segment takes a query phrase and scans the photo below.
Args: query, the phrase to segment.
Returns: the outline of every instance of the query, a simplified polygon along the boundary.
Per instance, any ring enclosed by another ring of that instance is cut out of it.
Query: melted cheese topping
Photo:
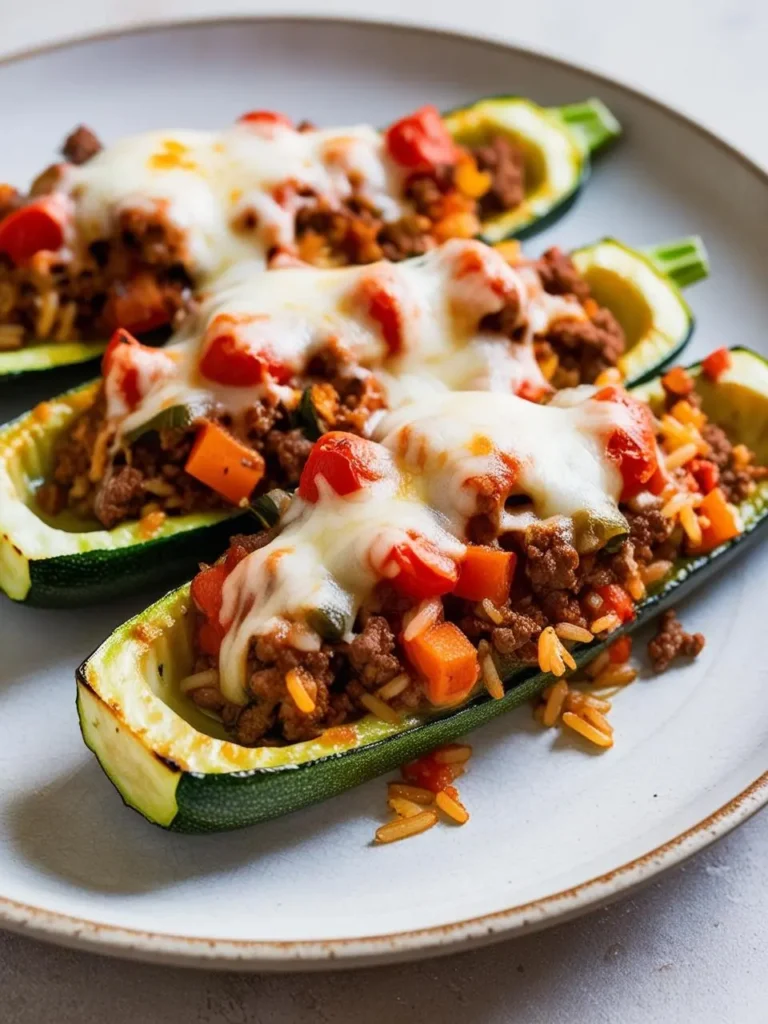
[[[375,370],[387,391],[389,404],[396,407],[429,391],[477,389],[510,393],[525,383],[546,394],[549,388],[536,362],[531,339],[557,317],[584,318],[583,310],[577,302],[545,293],[533,268],[511,269],[496,251],[476,241],[452,240],[421,258],[398,264],[384,263],[334,270],[285,269],[264,275],[253,264],[237,267],[219,281],[200,312],[164,350],[174,352],[178,367],[172,376],[157,379],[144,391],[141,405],[124,423],[126,431],[137,427],[164,408],[207,393],[235,414],[262,397],[264,388],[218,386],[200,376],[199,359],[218,332],[234,334],[238,344],[302,375],[313,355],[332,341],[365,369]],[[514,343],[482,327],[483,318],[498,312],[513,299],[518,304],[520,324],[528,324],[526,338]],[[374,300],[383,294],[396,312],[396,351],[375,314]]]
[[[603,521],[615,518],[622,481],[617,466],[606,454],[606,437],[619,426],[631,427],[628,409],[616,403],[589,401],[594,389],[585,386],[568,395],[572,404],[537,405],[507,394],[474,392],[441,394],[428,397],[387,415],[376,428],[375,436],[409,472],[418,473],[424,489],[424,500],[445,517],[455,535],[463,535],[468,519],[486,511],[484,481],[504,480],[494,498],[499,513],[509,495],[529,499],[530,507],[502,519],[502,529],[522,528],[532,521],[560,517],[572,518],[588,513]]]
[[[313,505],[295,497],[279,538],[248,556],[232,571],[225,584],[221,621],[231,623],[223,641],[220,656],[220,683],[223,694],[236,703],[245,703],[246,661],[251,638],[280,631],[294,646],[307,648],[307,630],[296,627],[310,608],[342,607],[351,622],[381,576],[375,567],[381,565],[394,545],[408,542],[409,530],[429,539],[442,551],[459,559],[465,547],[446,531],[435,514],[394,474],[392,479],[379,481],[354,495],[339,497],[320,480],[320,500]]]
[[[297,193],[306,188],[334,203],[351,195],[350,174],[360,183],[359,187],[389,221],[400,217],[401,175],[385,153],[383,136],[370,126],[298,132],[288,127],[239,124],[219,133],[198,131],[150,132],[118,141],[81,166],[68,166],[62,186],[75,200],[75,221],[84,244],[112,235],[121,212],[131,209],[164,211],[170,222],[184,232],[190,264],[197,276],[209,276],[245,258],[264,257],[269,247],[293,243],[295,214],[303,200]],[[252,231],[236,227],[245,211],[253,211],[259,223]]]
[[[340,597],[351,622],[376,585],[388,573],[381,571],[394,544],[407,542],[410,531],[426,537],[450,557],[461,559],[468,520],[478,512],[481,490],[478,480],[499,481],[502,506],[510,492],[530,498],[529,522],[560,517],[567,533],[586,515],[610,521],[623,521],[618,509],[622,477],[606,453],[608,435],[626,421],[627,409],[618,403],[590,401],[593,389],[583,388],[562,405],[539,406],[510,395],[477,393],[431,395],[387,416],[376,431],[381,443],[392,455],[393,475],[346,497],[338,497],[320,478],[318,502],[312,505],[295,497],[280,536],[242,561],[225,581],[221,622],[230,623],[220,653],[220,676],[223,695],[239,704],[245,700],[246,661],[251,638],[276,631],[296,646],[307,647],[306,609],[339,604]],[[525,522],[502,523],[502,530],[525,527]]]

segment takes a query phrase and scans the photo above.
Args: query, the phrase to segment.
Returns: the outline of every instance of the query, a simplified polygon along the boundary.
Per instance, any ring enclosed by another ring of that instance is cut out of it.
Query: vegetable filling
[[[320,271],[285,270],[267,277],[243,267],[227,275],[176,339],[162,350],[148,348],[124,330],[116,332],[104,357],[102,386],[95,404],[75,422],[55,450],[52,473],[36,497],[49,518],[67,509],[110,528],[127,519],[172,515],[229,505],[243,508],[272,489],[296,487],[314,440],[333,429],[368,437],[383,413],[425,393],[478,389],[542,401],[564,386],[620,379],[615,366],[624,348],[624,332],[608,310],[598,305],[568,256],[553,248],[537,261],[524,260],[516,247],[498,250],[470,240],[451,240],[420,259],[397,266],[382,262],[366,268]]]
[[[516,210],[525,199],[526,173],[523,152],[508,134],[493,134],[472,148],[455,143],[435,107],[425,106],[380,132],[368,126],[319,130],[307,123],[295,126],[279,113],[252,110],[224,132],[153,132],[122,140],[107,148],[83,125],[73,132],[62,147],[64,159],[39,175],[26,196],[9,185],[0,185],[0,351],[20,348],[34,340],[102,339],[121,326],[139,336],[176,327],[193,307],[197,291],[228,266],[250,259],[270,268],[307,265],[327,267],[402,259],[424,253],[450,238],[469,238],[479,234],[483,217]]]
[[[561,678],[573,666],[572,643],[605,638],[635,616],[635,605],[662,583],[680,557],[710,552],[743,530],[737,507],[768,473],[743,444],[732,445],[723,429],[705,416],[693,377],[678,367],[663,376],[664,403],[652,409],[617,386],[560,393],[548,406],[535,406],[508,395],[467,394],[431,397],[385,417],[376,428],[374,441],[335,431],[318,441],[302,473],[298,493],[281,519],[280,530],[235,539],[219,563],[203,567],[191,586],[196,617],[194,673],[181,684],[190,701],[222,721],[240,745],[293,743],[368,713],[396,723],[407,710],[453,707],[484,687],[494,698],[503,696],[502,678],[518,666],[537,666]],[[656,669],[663,670],[676,655],[696,655],[703,644],[667,615],[650,649]],[[565,687],[546,694],[542,714],[558,716],[568,698],[566,725],[580,713]],[[620,640],[605,656],[605,668],[621,673],[631,647]],[[703,376],[713,380],[728,368],[728,355],[704,363]]]

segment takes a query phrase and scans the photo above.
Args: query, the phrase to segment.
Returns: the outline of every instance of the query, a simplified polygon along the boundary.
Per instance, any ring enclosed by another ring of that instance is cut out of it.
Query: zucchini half
[[[456,141],[476,143],[493,134],[506,133],[525,150],[527,175],[531,184],[523,204],[517,210],[484,221],[481,237],[487,242],[496,242],[508,237],[527,238],[565,213],[588,177],[590,156],[620,134],[619,123],[600,100],[594,99],[563,107],[547,109],[519,97],[501,97],[481,101],[445,115],[444,120]],[[94,361],[105,351],[106,342],[36,342],[12,352],[0,352],[0,379]]]
[[[13,599],[40,606],[68,606],[95,603],[155,582],[170,581],[192,573],[200,561],[217,558],[230,535],[259,528],[256,520],[248,514],[220,512],[166,518],[160,531],[150,539],[142,538],[138,522],[128,522],[108,531],[65,515],[46,522],[35,503],[34,488],[47,475],[56,439],[92,400],[97,384],[89,383],[38,406],[0,429],[0,588]],[[574,257],[601,301],[621,319],[633,346],[629,352],[631,380],[643,379],[681,350],[692,330],[693,319],[677,288],[662,271],[662,257],[638,253],[610,239],[579,250]],[[678,272],[692,279],[706,274],[706,257],[697,239],[661,245],[654,253],[675,253]],[[644,334],[632,335],[636,325],[643,325]]]
[[[600,100],[591,99],[581,103],[555,108],[543,108],[525,98],[514,96],[502,96],[482,99],[468,106],[450,112],[442,118],[456,142],[471,146],[480,144],[492,135],[505,134],[522,149],[525,157],[526,195],[522,204],[515,209],[486,219],[482,225],[481,239],[492,244],[508,238],[524,239],[550,225],[569,209],[589,177],[591,155],[603,148],[621,133],[620,124]]]
[[[93,342],[71,341],[69,342],[35,342],[17,350],[0,352],[0,381],[31,373],[38,372],[95,361],[102,355],[106,347],[106,342],[97,341]]]
[[[201,559],[218,557],[240,518],[226,513],[207,513],[167,518],[161,528],[151,538],[143,537],[139,522],[128,522],[109,531],[62,514],[53,525],[35,505],[34,492],[37,484],[47,476],[55,441],[75,417],[92,403],[98,383],[92,382],[40,405],[0,429],[0,587],[13,599],[43,606],[71,606],[97,602],[173,577],[180,579]]]
[[[647,379],[680,354],[692,335],[695,324],[694,316],[679,289],[707,277],[709,272],[708,258],[702,239],[693,235],[641,251],[634,250],[609,237],[572,253],[574,263],[589,285],[596,301],[612,311],[626,333],[627,348],[618,365],[624,379],[631,385]]]
[[[479,695],[457,710],[436,714],[412,714],[396,727],[369,716],[352,724],[329,729],[318,739],[282,747],[247,748],[229,741],[220,726],[178,693],[177,683],[192,667],[189,585],[169,594],[116,630],[77,671],[77,705],[82,735],[127,804],[158,825],[183,832],[211,832],[247,826],[317,802],[391,770],[529,700],[553,678],[532,668],[507,676],[507,693],[501,700]],[[713,419],[731,429],[733,438],[753,446],[760,460],[768,460],[768,365],[763,358],[746,350],[734,350],[732,366],[717,384],[705,385],[704,408]],[[622,632],[634,630],[709,577],[748,544],[768,518],[768,480],[741,507],[746,532],[708,555],[681,559],[639,607],[637,618],[601,644],[580,645],[573,651],[577,664],[585,663]],[[652,401],[662,390],[657,380],[637,390]]]

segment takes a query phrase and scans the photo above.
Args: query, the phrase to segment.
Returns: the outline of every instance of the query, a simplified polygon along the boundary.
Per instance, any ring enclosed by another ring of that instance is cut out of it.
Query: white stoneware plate
[[[369,842],[385,808],[382,780],[299,814],[239,833],[201,838],[165,834],[126,809],[80,740],[74,709],[73,668],[115,626],[153,595],[90,610],[47,612],[0,604],[0,918],[7,927],[94,950],[163,961],[270,969],[348,965],[446,952],[552,923],[617,897],[710,843],[768,802],[768,671],[757,649],[764,632],[768,548],[756,548],[683,608],[685,625],[706,632],[708,647],[696,664],[632,686],[615,701],[616,747],[600,755],[535,727],[526,708],[474,734],[475,757],[460,789],[473,817],[464,829],[441,827],[409,842],[373,849]],[[575,68],[491,43],[409,29],[324,22],[253,21],[166,28],[79,43],[0,65],[0,93],[5,99],[1,178],[23,183],[50,160],[55,146],[76,123],[85,122],[108,140],[149,127],[221,126],[249,107],[275,108],[325,124],[386,120],[428,101],[446,109],[486,94],[518,93],[556,104],[599,94],[627,126],[624,141],[599,164],[590,187],[568,217],[530,245],[535,252],[556,240],[566,248],[610,233],[636,246],[694,232],[702,234],[711,252],[712,278],[689,294],[700,324],[690,357],[735,342],[767,352],[768,184],[764,175],[733,150],[674,113],[630,91]],[[5,420],[55,386],[40,381],[0,392],[0,413]]]

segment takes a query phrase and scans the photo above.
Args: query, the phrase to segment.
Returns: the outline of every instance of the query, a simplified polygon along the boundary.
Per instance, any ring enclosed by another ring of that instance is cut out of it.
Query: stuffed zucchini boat
[[[765,521],[768,501],[768,366],[760,356],[739,349],[718,351],[688,372],[679,367],[629,394],[618,386],[560,394],[549,406],[537,406],[510,395],[434,395],[387,417],[376,430],[377,442],[337,432],[317,443],[277,535],[236,539],[222,559],[118,629],[77,671],[77,697],[82,735],[128,805],[163,827],[201,833],[250,825],[329,797],[429,751],[517,705],[643,623],[728,562]]]
[[[608,239],[578,251],[572,260],[554,248],[537,261],[527,261],[506,242],[506,256],[475,241],[453,240],[415,261],[327,271],[285,270],[269,276],[240,269],[226,279],[174,343],[161,350],[147,348],[120,331],[105,358],[103,381],[50,402],[0,431],[0,585],[13,599],[41,603],[86,603],[161,577],[178,563],[157,559],[158,546],[192,557],[201,530],[210,525],[218,542],[228,529],[248,529],[244,523],[221,523],[258,499],[258,510],[275,509],[265,493],[294,488],[313,441],[332,428],[365,435],[382,412],[427,391],[477,389],[512,392],[540,401],[562,386],[593,382],[627,368],[640,377],[675,353],[689,337],[693,317],[664,267],[706,273],[706,256],[697,240],[661,247],[644,256]],[[601,300],[592,298],[592,280]]]
[[[329,266],[406,259],[452,237],[481,237],[492,240],[529,233],[564,210],[588,176],[590,154],[620,132],[615,119],[599,100],[547,110],[517,96],[475,103],[442,119],[434,107],[425,107],[379,131],[369,126],[317,130],[306,123],[296,127],[281,114],[253,110],[224,132],[149,132],[105,147],[82,125],[65,140],[64,159],[41,174],[25,197],[10,186],[0,186],[0,377],[90,360],[118,326],[138,335],[165,333],[180,322],[199,294],[222,269],[247,259],[278,268],[293,263]]]

